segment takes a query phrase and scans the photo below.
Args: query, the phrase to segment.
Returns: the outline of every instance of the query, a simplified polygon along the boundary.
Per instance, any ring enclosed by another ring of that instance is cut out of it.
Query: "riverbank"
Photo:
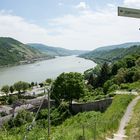
[[[0,65],[0,68],[4,68],[9,67],[23,65],[30,64],[41,61],[46,60],[53,59],[57,57],[51,56],[47,56],[45,57],[35,58],[27,60],[20,61],[16,63],[12,64],[2,65]]]

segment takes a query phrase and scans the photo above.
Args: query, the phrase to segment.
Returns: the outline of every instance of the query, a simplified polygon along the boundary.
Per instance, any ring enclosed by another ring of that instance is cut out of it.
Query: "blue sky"
[[[62,47],[70,49],[88,49],[92,50],[98,47],[107,45],[116,44],[133,41],[139,41],[140,32],[138,30],[140,23],[140,19],[123,18],[117,16],[117,6],[125,6],[135,8],[140,8],[140,0],[0,0],[0,36],[7,36],[12,37],[21,41],[24,43],[32,43],[37,42],[53,46]]]
[[[90,7],[92,10],[96,10],[101,9],[107,7],[108,4],[113,4],[117,6],[118,5],[122,4],[122,0],[82,0],[84,1],[78,0],[0,0],[0,9],[3,10],[9,11],[11,10],[15,15],[20,16],[29,21],[35,22],[38,24],[46,26],[45,25],[47,24],[45,23],[47,19],[59,17],[68,14],[77,14],[77,9],[74,9],[74,6],[78,5],[80,2],[84,2],[88,5],[90,5]]]

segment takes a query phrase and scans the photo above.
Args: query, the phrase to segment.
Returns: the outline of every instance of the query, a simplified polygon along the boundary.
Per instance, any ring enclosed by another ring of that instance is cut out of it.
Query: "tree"
[[[52,83],[52,79],[48,78],[47,80],[46,78],[46,83],[50,85]]]
[[[106,62],[102,65],[101,70],[99,76],[98,75],[98,80],[97,87],[101,87],[109,78],[110,70],[108,64]]]
[[[22,81],[18,81],[20,82],[16,82],[14,85],[15,90],[19,92],[17,93],[20,93],[22,89]]]
[[[19,81],[20,82],[16,82],[14,85],[15,90],[19,92],[17,93],[21,93],[21,90],[25,91],[29,88],[29,84],[27,82]]]
[[[112,84],[114,85],[110,86],[108,91],[109,93],[114,92],[114,91],[119,89],[119,86],[116,84]]]
[[[125,63],[126,61],[127,68],[130,68],[136,65],[135,64],[136,59],[132,56],[131,55],[124,58]]]
[[[25,82],[22,82],[22,90],[25,92],[29,87],[29,83]]]
[[[140,66],[140,56],[135,62],[136,66]]]
[[[9,89],[12,94],[14,91],[14,87],[12,86],[10,86],[10,89]]]
[[[126,78],[127,69],[125,68],[120,68],[118,71],[117,75],[115,75],[115,83],[119,84],[127,82],[126,81],[125,76]]]
[[[112,65],[111,72],[112,75],[116,75],[119,69],[122,68],[126,67],[126,63],[123,61],[118,61],[116,62]]]
[[[4,85],[1,89],[1,91],[7,95],[8,95],[10,88],[8,85]]]
[[[1,89],[1,91],[5,94],[7,95],[5,96],[3,96],[3,98],[7,104],[7,101],[9,97],[9,89],[10,89],[8,85],[4,85]]]
[[[72,72],[68,73],[63,73],[58,76],[53,85],[53,90],[51,95],[52,96],[50,97],[55,99],[57,103],[60,102],[61,99],[65,99],[65,100],[70,102],[71,104],[73,99],[78,99],[83,95],[85,90],[83,89],[85,89],[84,80],[83,76],[79,73],[75,72]]]
[[[35,83],[33,82],[31,82],[31,87],[35,86]]]
[[[112,80],[108,80],[104,83],[103,88],[104,92],[107,93],[109,89],[114,83],[113,78]]]

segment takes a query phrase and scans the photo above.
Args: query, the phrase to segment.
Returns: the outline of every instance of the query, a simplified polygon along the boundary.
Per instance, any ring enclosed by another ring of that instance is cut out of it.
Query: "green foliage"
[[[84,79],[88,80],[92,74],[92,76],[96,76],[99,75],[101,67],[102,66],[98,65],[93,68],[89,69],[84,72]]]
[[[47,78],[45,82],[49,85],[53,82],[53,80],[49,78],[48,79]]]
[[[2,93],[6,94],[2,96],[4,97],[2,97],[4,101],[4,104],[8,102],[7,101],[9,98],[9,91],[10,87],[8,85],[4,85],[1,89]]]
[[[2,87],[1,90],[1,91],[7,95],[8,95],[10,88],[8,85],[6,85]]]
[[[84,92],[85,87],[83,77],[80,73],[75,73],[71,72],[69,73],[63,73],[58,76],[54,83],[53,88],[52,97],[50,98],[54,98],[57,102],[60,102],[61,99],[64,99],[68,101],[72,102],[73,99],[79,99]]]
[[[85,89],[85,93],[79,100],[79,102],[92,102],[96,100],[101,100],[106,98],[110,96],[108,95],[107,95],[103,92],[103,88],[99,87],[100,88],[97,88],[93,90],[94,89],[91,90],[87,89],[86,91]]]
[[[136,55],[136,54],[140,55],[140,46],[138,45],[134,45],[133,47],[133,44],[131,48],[130,46],[126,48],[119,48],[107,50],[103,50],[95,51],[97,50],[81,55],[81,57],[82,57],[93,60],[94,61],[99,64],[103,64],[105,62],[116,62],[114,61],[119,60],[123,58],[128,55]],[[130,62],[129,60],[127,64],[128,68],[130,65],[130,67],[135,63],[133,63],[134,61],[130,59],[129,58]]]
[[[131,55],[127,56],[124,58],[125,63],[126,61],[127,68],[131,68],[131,67],[135,66],[135,61],[136,61],[135,57],[131,56],[133,55],[130,56]]]
[[[10,89],[10,93],[13,93],[14,91],[14,87],[12,86],[11,85],[9,91]]]
[[[97,139],[102,139],[104,138],[104,134],[108,134],[111,131],[116,130],[119,124],[119,122],[123,115],[125,111],[125,110],[129,103],[133,98],[133,96],[125,95],[119,95],[114,98],[113,102],[106,112],[103,113],[91,111],[92,112],[86,112],[80,113],[66,120],[60,125],[56,127],[52,127],[51,132],[51,139],[58,140],[75,140],[83,136],[83,127],[84,125],[85,137],[87,139],[92,139],[94,136],[95,121],[96,123],[96,133]],[[27,138],[28,139],[32,140],[36,139],[40,139],[45,140],[47,135],[46,129],[47,125],[47,121],[42,119],[40,119],[38,123],[38,120],[37,123],[35,127],[28,133]],[[11,140],[15,139],[18,140],[23,139],[23,137],[25,133],[27,125],[21,125],[23,126],[13,128],[8,131],[0,130],[1,134],[0,139],[5,140]],[[23,121],[16,121],[19,122],[23,122],[25,123],[24,119],[20,119]],[[59,116],[57,111],[57,114],[56,111],[54,115]],[[47,112],[47,110],[45,114],[43,111],[44,116],[46,116]],[[23,113],[22,117],[20,118],[25,118],[23,117],[25,113]],[[13,127],[13,124],[9,125]],[[12,123],[12,122],[13,121],[9,122]]]
[[[138,58],[135,62],[136,66],[140,66],[140,58]]]
[[[120,68],[118,71],[117,75],[115,75],[115,80],[117,84],[125,83],[126,82],[125,79],[127,71],[127,69],[125,68]]]
[[[19,64],[21,60],[22,61],[30,61],[36,58],[44,57],[44,54],[43,54],[36,50],[24,44],[23,44],[20,42],[11,38],[1,37],[0,38],[0,66],[6,65],[10,65]]]
[[[109,67],[107,63],[104,63],[101,68],[101,70],[97,79],[98,79],[97,87],[100,87],[98,86],[102,87],[105,82],[109,79],[110,71]]]
[[[105,93],[107,93],[109,89],[114,83],[114,81],[112,80],[108,80],[104,83],[103,88]]]
[[[14,127],[19,127],[27,123],[32,121],[33,120],[33,116],[32,113],[31,113],[27,111],[23,110],[19,112],[18,113],[15,118],[10,118],[12,119],[8,120],[9,121],[5,123],[5,127],[8,129],[10,129]]]
[[[129,83],[125,83],[120,85],[120,87],[121,89],[132,90],[140,91],[140,81],[136,81],[138,82]]]
[[[14,84],[14,89],[20,93],[22,91],[20,90],[26,91],[29,87],[29,83],[21,81],[17,82]]]
[[[61,139],[62,140],[75,140],[79,138],[81,136],[83,136],[83,127],[84,125],[85,137],[87,139],[91,139],[94,137],[95,133],[94,134],[95,126],[95,121],[96,123],[96,135],[97,139],[103,139],[104,137],[104,133],[109,133],[109,131],[113,132],[112,131],[117,129],[119,124],[119,122],[123,115],[125,111],[125,110],[129,103],[133,98],[133,96],[125,95],[119,95],[115,97],[111,106],[107,109],[105,113],[93,112],[95,111],[79,113],[75,116],[71,118],[66,120],[63,124],[57,127],[52,135],[51,139],[57,140]]]
[[[14,103],[14,102],[18,100],[18,99],[17,95],[10,95],[7,101],[8,104],[10,105]]]
[[[113,84],[113,85],[109,87],[108,92],[109,93],[111,93],[115,91],[120,89],[120,88],[117,84]]]
[[[35,83],[33,82],[31,82],[31,87],[35,86]]]
[[[98,75],[94,73],[94,70],[91,72],[88,80],[88,84],[92,85],[94,88],[102,87],[105,82],[109,79],[110,73],[110,69],[108,64],[106,63],[104,63],[101,67],[100,71],[98,68]]]

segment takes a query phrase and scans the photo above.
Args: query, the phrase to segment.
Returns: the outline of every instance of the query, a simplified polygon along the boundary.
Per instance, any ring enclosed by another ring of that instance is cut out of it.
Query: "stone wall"
[[[93,102],[88,103],[84,103],[80,104],[76,103],[72,104],[72,111],[75,113],[83,112],[88,111],[99,111],[103,112],[108,108],[106,107],[110,107],[109,106],[112,102],[112,98],[108,98],[108,99],[101,100]]]

